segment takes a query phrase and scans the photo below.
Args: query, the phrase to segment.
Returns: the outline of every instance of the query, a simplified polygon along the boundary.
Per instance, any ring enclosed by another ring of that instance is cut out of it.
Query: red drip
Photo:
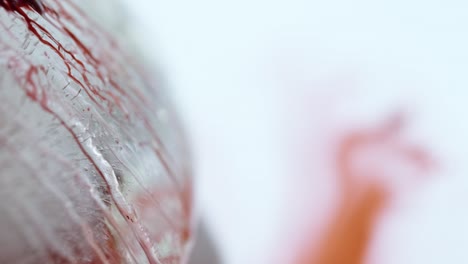
[[[115,53],[124,56],[118,49],[118,45],[105,33],[83,25],[87,20],[85,14],[78,9],[73,11],[84,17],[82,22],[62,5],[66,2],[75,9],[73,2],[53,0],[55,7],[47,1],[44,6],[41,1],[12,1],[0,0],[0,6],[22,17],[27,28],[43,46],[48,48],[62,60],[65,67],[64,72],[72,82],[78,85],[80,89],[99,110],[106,109],[111,116],[113,107],[117,108],[125,114],[126,120],[130,121],[130,113],[134,116],[136,120],[141,120],[149,135],[152,149],[156,157],[160,160],[165,171],[172,182],[177,196],[182,204],[184,220],[189,219],[190,211],[190,188],[183,183],[178,181],[172,160],[164,143],[155,128],[146,114],[147,98],[131,82],[129,86],[123,86],[113,77],[126,72],[124,67],[115,58]],[[18,76],[18,83],[23,83],[26,96],[39,105],[45,111],[55,117],[68,132],[77,144],[79,149],[95,168],[98,174],[106,183],[105,192],[110,194],[120,214],[125,217],[130,228],[134,232],[141,247],[151,263],[159,263],[152,255],[151,243],[142,234],[145,228],[136,223],[132,212],[126,208],[124,204],[116,199],[111,185],[107,183],[105,174],[99,167],[85,148],[78,134],[67,121],[65,117],[59,114],[50,103],[51,97],[46,87],[40,84],[38,76],[47,74],[47,67],[31,64],[26,69],[24,76]],[[93,54],[93,50],[81,40],[78,33],[102,39],[117,52],[106,52]],[[57,39],[50,30],[52,28],[57,29],[76,45],[73,49],[65,46]],[[187,242],[191,232],[189,227],[183,224],[176,227],[181,234],[183,242]],[[32,19],[26,9],[30,9],[40,13],[49,25],[45,25]],[[93,83],[94,76],[99,79],[100,83]],[[88,106],[87,111],[91,111]],[[127,61],[131,64],[132,60]]]
[[[395,115],[382,126],[371,129],[361,129],[357,131],[344,134],[341,138],[335,158],[336,162],[335,167],[339,180],[341,196],[336,211],[324,232],[319,239],[319,246],[314,250],[307,244],[300,256],[294,263],[299,264],[333,264],[338,263],[357,264],[364,263],[378,216],[384,211],[385,207],[392,199],[396,191],[391,189],[385,181],[379,178],[388,173],[391,177],[395,175],[383,165],[368,163],[364,169],[358,170],[355,166],[355,159],[360,155],[359,151],[367,148],[375,150],[377,154],[379,150],[394,150],[392,156],[379,158],[384,162],[391,162],[393,158],[418,169],[416,176],[427,174],[432,167],[433,161],[429,154],[424,148],[408,145],[398,134],[403,127],[404,115]],[[316,237],[312,233],[310,237]],[[312,240],[308,243],[313,244]]]
[[[1,0],[0,2],[0,6],[4,8],[9,11],[14,12],[19,10],[22,8],[28,8],[33,10],[40,14],[44,14],[44,7],[41,0]]]

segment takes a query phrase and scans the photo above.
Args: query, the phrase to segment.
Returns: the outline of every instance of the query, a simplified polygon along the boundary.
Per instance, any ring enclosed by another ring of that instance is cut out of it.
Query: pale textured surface
[[[52,0],[43,2],[47,12],[44,17],[26,9],[21,9],[23,14],[0,10],[0,194],[0,263],[180,263],[190,236],[191,200],[191,184],[189,162],[181,129],[168,100],[156,80],[148,78],[131,56],[126,54],[115,41],[82,13],[73,1]]]

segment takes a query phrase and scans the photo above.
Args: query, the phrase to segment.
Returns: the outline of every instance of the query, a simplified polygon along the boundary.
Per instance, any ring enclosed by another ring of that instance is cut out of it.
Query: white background
[[[440,159],[443,169],[389,224],[384,252],[375,249],[382,258],[375,263],[467,263],[468,231],[467,225],[468,177],[468,120],[468,79],[468,5],[463,1],[403,1],[352,1],[248,0],[226,1],[204,0],[194,1],[174,0],[170,1],[128,0],[126,4],[132,21],[138,22],[132,28],[133,35],[144,43],[144,53],[152,56],[167,77],[182,116],[185,120],[192,137],[198,184],[198,200],[200,209],[214,232],[226,264],[267,263],[272,249],[289,249],[279,232],[286,217],[283,213],[288,175],[292,170],[286,162],[282,121],[285,116],[285,90],[292,94],[336,71],[349,70],[360,74],[364,80],[362,89],[369,91],[351,110],[368,119],[402,102],[417,110],[419,132]]]

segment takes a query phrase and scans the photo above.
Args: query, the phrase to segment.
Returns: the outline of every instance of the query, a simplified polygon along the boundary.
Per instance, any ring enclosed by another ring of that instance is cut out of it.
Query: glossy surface
[[[166,95],[158,84],[113,37],[106,33],[77,6],[78,1],[48,0],[41,4],[43,11],[38,13],[36,6],[18,5],[13,8],[5,8],[5,1],[0,9],[0,194],[0,243],[5,246],[0,249],[0,263],[180,263],[185,255],[191,232],[191,180],[189,159],[181,128]]]

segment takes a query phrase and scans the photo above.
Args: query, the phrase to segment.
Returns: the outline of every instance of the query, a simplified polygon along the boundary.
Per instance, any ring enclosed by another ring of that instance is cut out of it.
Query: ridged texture
[[[189,161],[182,131],[169,101],[156,80],[152,79],[115,40],[82,12],[74,1],[64,0],[43,1],[44,14],[40,15],[26,5],[13,10],[0,9],[0,197],[0,244],[0,263],[180,263],[191,235],[191,179]]]

